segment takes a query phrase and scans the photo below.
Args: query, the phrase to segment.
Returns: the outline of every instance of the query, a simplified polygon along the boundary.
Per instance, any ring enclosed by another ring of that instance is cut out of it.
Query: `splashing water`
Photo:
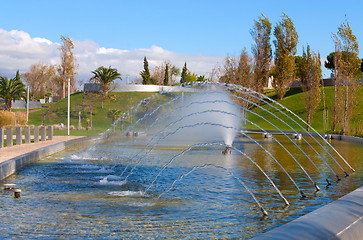
[[[238,132],[236,129],[240,129],[242,127],[241,116],[242,114],[238,106],[236,106],[231,97],[219,88],[213,88],[213,91],[208,90],[197,93],[183,97],[177,106],[174,106],[173,110],[168,117],[168,119],[159,120],[159,124],[163,123],[161,127],[173,122],[177,122],[167,129],[168,132],[172,132],[176,129],[180,128],[184,126],[189,126],[205,122],[213,123],[210,125],[200,126],[197,128],[186,129],[172,136],[167,139],[168,142],[173,141],[177,142],[178,144],[185,143],[189,145],[193,143],[206,142],[223,141],[226,145],[231,146]],[[229,127],[229,128],[218,127],[218,125],[223,125]]]

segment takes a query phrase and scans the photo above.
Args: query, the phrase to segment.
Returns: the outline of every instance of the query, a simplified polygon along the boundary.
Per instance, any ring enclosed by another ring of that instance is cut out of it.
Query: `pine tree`
[[[150,73],[148,65],[148,62],[146,56],[144,58],[144,69],[140,74],[142,78],[143,79],[142,84],[146,85],[148,84],[152,84],[152,79],[151,81]]]

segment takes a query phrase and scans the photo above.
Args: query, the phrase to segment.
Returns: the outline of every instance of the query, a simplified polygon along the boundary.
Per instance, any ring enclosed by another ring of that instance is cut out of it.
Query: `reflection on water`
[[[289,178],[273,160],[252,141],[243,137],[235,142],[234,146],[256,161],[268,174],[291,204],[285,208],[283,201],[267,180],[249,160],[234,151],[231,155],[222,155],[223,146],[197,147],[176,158],[169,164],[169,160],[188,147],[169,146],[161,145],[148,153],[141,152],[145,144],[141,138],[136,142],[118,141],[106,142],[83,151],[64,153],[44,160],[25,169],[17,175],[7,179],[2,183],[16,183],[22,191],[22,199],[14,199],[9,192],[0,191],[0,238],[41,238],[65,239],[74,238],[88,239],[153,238],[248,238],[290,221],[334,200],[360,186],[362,181],[361,171],[362,146],[336,141],[334,145],[358,172],[325,189],[326,178],[335,179],[332,170],[337,172],[343,177],[341,170],[322,149],[318,157],[305,143],[297,143],[312,158],[319,170],[285,138],[278,139],[295,154],[297,159],[321,188],[320,192],[315,193],[314,188],[306,175],[281,147],[272,141],[262,139],[258,136],[254,136],[287,170],[300,188],[306,193],[307,198],[303,200]],[[267,218],[261,218],[261,213],[252,197],[237,179],[243,180],[268,212]],[[168,165],[159,177],[155,178],[167,163]],[[193,167],[207,165],[191,171]],[[331,168],[327,167],[324,159],[328,162]],[[182,176],[181,181],[175,181]]]

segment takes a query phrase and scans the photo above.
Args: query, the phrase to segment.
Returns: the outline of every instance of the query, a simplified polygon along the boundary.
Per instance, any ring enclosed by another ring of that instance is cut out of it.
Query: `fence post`
[[[30,143],[30,127],[24,127],[25,142],[26,143]]]
[[[49,126],[48,127],[48,140],[53,140],[53,126],[51,125]]]
[[[41,130],[40,128],[41,134],[41,141],[46,141],[46,130],[45,126],[41,126]]]
[[[13,132],[12,128],[7,128],[6,131],[6,136],[7,144],[5,145],[9,146],[13,146]]]
[[[16,127],[16,145],[21,145],[22,143],[22,128],[20,127]]]
[[[0,148],[3,148],[4,146],[4,129],[2,128],[0,128]]]
[[[34,141],[35,143],[39,142],[39,127],[38,126],[34,126]]]

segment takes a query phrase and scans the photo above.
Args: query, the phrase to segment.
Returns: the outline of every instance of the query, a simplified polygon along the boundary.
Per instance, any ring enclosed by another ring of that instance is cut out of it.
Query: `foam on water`
[[[124,197],[139,197],[146,196],[146,193],[142,191],[131,191],[127,190],[125,191],[117,191],[109,192],[108,194],[113,196]]]
[[[85,165],[81,165],[77,166],[77,168],[82,169],[97,169],[97,171],[100,167],[95,165],[87,164],[83,164]]]
[[[73,154],[69,157],[73,160],[99,160],[99,159],[94,157],[88,156],[84,154],[81,155],[83,156],[80,156],[76,154]]]
[[[107,175],[109,176],[104,177],[100,180],[99,181],[100,184],[105,185],[119,185],[121,186],[126,184],[128,182],[125,180],[121,180],[120,182],[120,177],[112,175]]]
[[[134,202],[129,202],[125,203],[129,206],[142,207],[151,207],[157,205],[154,203],[150,203]]]

